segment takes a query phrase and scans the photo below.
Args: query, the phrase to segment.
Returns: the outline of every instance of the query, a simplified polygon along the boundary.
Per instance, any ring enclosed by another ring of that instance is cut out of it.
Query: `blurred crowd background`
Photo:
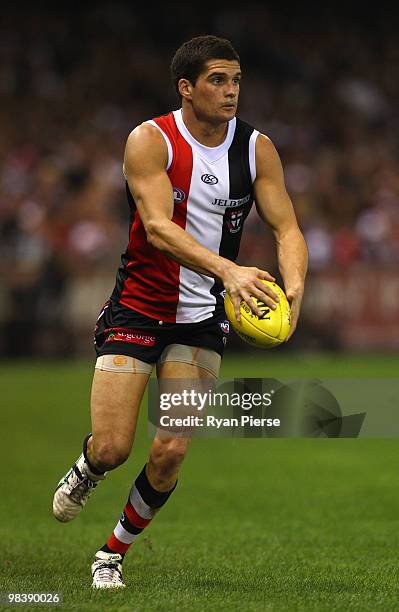
[[[365,13],[320,9],[313,14],[248,4],[239,9],[207,6],[169,5],[156,9],[115,2],[97,2],[46,10],[33,6],[5,9],[0,26],[0,318],[1,331],[0,352],[1,356],[74,355],[91,351],[90,337],[96,316],[113,287],[116,269],[128,238],[128,211],[121,165],[126,137],[138,123],[180,106],[169,81],[169,63],[176,48],[189,37],[210,32],[230,38],[240,54],[244,74],[239,115],[273,139],[284,163],[286,183],[310,249],[310,270],[302,322],[291,348],[390,349],[399,347],[399,112],[399,51],[396,20],[377,7]],[[248,219],[239,261],[276,271],[274,241],[253,213]]]

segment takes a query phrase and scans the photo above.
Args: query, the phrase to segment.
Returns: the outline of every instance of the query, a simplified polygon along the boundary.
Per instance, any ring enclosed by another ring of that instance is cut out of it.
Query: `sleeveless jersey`
[[[255,144],[258,131],[236,117],[229,122],[225,141],[217,147],[207,147],[196,141],[184,124],[181,109],[154,119],[149,122],[159,129],[166,142],[168,153],[167,173],[173,187],[174,207],[172,221],[184,229],[198,242],[212,251],[232,261],[237,259],[243,227],[253,203],[253,183],[256,177]],[[126,251],[122,256],[115,287],[111,299],[152,318],[172,323],[194,323],[213,317],[225,318],[223,304],[224,289],[222,283],[209,276],[195,272],[179,264],[147,242],[146,233],[127,183],[126,189],[130,212],[129,244]]]

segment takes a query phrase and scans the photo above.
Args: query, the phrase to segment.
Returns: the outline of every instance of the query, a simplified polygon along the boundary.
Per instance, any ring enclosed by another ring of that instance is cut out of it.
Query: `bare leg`
[[[124,462],[129,456],[133,444],[141,401],[149,378],[149,374],[138,373],[114,372],[95,370],[92,387],[91,400],[92,435],[88,444],[87,454],[90,463],[97,470],[102,472],[113,469]]]
[[[149,481],[156,490],[163,492],[170,490],[173,488],[177,480],[179,469],[187,452],[191,439],[187,438],[161,437],[157,434],[154,439],[151,447],[150,456],[146,471]],[[216,379],[211,373],[195,365],[179,362],[167,361],[157,367],[157,374],[159,378],[180,378],[184,379],[207,378]]]
[[[151,449],[149,460],[135,480],[120,518],[111,535],[97,554],[96,559],[102,559],[104,555],[115,554],[123,557],[133,543],[159,510],[166,503],[176,484],[179,469],[188,449],[190,439],[179,437],[165,436],[163,432],[155,436]],[[158,365],[158,377],[188,379],[210,378],[215,381],[215,377],[206,370],[197,366],[180,362],[166,361]]]

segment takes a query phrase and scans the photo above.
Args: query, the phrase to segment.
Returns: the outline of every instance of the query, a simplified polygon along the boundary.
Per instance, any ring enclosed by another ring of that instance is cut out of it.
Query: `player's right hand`
[[[263,280],[274,282],[275,278],[269,272],[253,267],[246,267],[237,265],[230,262],[231,265],[227,267],[222,279],[225,289],[229,295],[233,304],[237,321],[240,321],[240,306],[242,299],[246,302],[252,312],[258,316],[262,316],[262,312],[251,297],[252,296],[258,299],[273,309],[276,309],[276,304],[279,300],[278,296],[272,289],[261,282]]]

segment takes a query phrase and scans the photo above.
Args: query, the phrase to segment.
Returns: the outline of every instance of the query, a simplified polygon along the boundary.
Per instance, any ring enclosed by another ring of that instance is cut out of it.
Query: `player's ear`
[[[192,92],[193,86],[189,80],[187,79],[181,78],[178,83],[178,87],[180,94],[183,98],[187,100],[191,100],[192,96]]]

